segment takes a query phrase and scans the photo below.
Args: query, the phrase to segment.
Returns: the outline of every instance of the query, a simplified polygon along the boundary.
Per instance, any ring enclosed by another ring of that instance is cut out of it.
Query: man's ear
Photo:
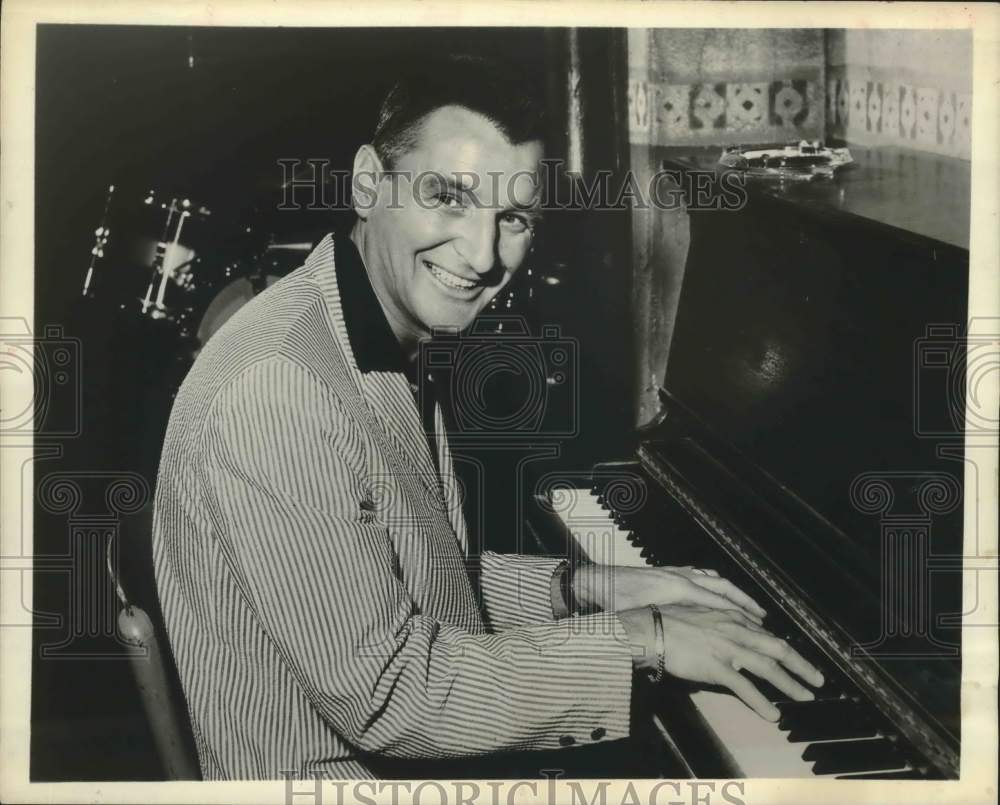
[[[359,148],[354,158],[352,180],[352,201],[355,211],[360,218],[367,219],[371,210],[377,203],[378,199],[379,179],[384,171],[383,166],[375,150],[369,143]]]

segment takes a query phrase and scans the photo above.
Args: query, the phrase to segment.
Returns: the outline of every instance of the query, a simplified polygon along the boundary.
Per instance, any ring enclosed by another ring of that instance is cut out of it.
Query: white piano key
[[[812,763],[803,760],[801,756],[806,744],[789,744],[784,732],[779,729],[776,723],[763,719],[736,697],[732,695],[710,691],[697,691],[690,696],[694,704],[721,742],[732,755],[745,777],[804,778],[813,776]]]
[[[697,691],[691,695],[692,701],[720,742],[730,753],[746,778],[794,778],[842,776],[850,772],[840,772],[817,776],[813,770],[813,763],[802,758],[805,748],[816,741],[794,743],[788,742],[788,732],[779,728],[777,723],[766,721],[734,695],[710,691]],[[899,766],[879,771],[901,771],[908,768],[902,761]],[[837,743],[842,741],[830,741],[825,743]]]
[[[553,489],[550,498],[552,507],[570,533],[576,550],[594,564],[639,567],[646,567],[650,564],[641,554],[641,549],[629,540],[630,532],[622,529],[613,521],[611,513],[600,504],[589,488]]]

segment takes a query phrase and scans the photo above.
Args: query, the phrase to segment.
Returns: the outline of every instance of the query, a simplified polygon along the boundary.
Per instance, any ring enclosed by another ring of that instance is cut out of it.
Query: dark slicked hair
[[[544,106],[531,92],[533,83],[516,68],[503,65],[480,56],[452,54],[432,57],[411,69],[391,88],[382,104],[372,143],[385,168],[391,171],[402,155],[415,146],[424,118],[436,109],[447,106],[459,106],[484,116],[514,145],[545,138]]]

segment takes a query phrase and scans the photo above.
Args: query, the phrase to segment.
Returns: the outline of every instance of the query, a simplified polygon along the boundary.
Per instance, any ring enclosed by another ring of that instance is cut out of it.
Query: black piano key
[[[803,760],[814,762],[813,771],[817,774],[833,774],[850,772],[883,771],[898,769],[905,765],[905,761],[893,742],[880,738],[872,740],[840,741],[829,743],[816,743],[808,745],[802,755]]]
[[[817,700],[838,700],[849,699],[840,685],[836,682],[835,675],[826,668],[818,666],[820,671],[824,676],[824,684],[818,688],[811,688]]]
[[[658,499],[648,501],[641,510],[629,514],[631,527],[638,532],[640,540],[654,548],[661,546],[670,559],[665,564],[677,565],[689,563],[677,561],[674,557],[695,547],[705,550],[705,542],[707,538],[691,518],[676,502],[671,500]],[[718,558],[719,552],[715,549],[712,554]]]
[[[861,701],[845,691],[845,687],[836,672],[816,661],[806,653],[800,652],[808,661],[820,670],[824,677],[824,683],[817,689],[806,683],[807,688],[813,692],[817,701],[838,700],[853,702]]]
[[[877,728],[869,723],[860,722],[818,721],[793,728],[788,731],[788,741],[792,743],[803,743],[815,741],[829,741],[851,739],[862,739],[875,738],[879,734]]]
[[[779,729],[788,731],[788,740],[794,743],[814,741],[875,737],[878,733],[877,727],[870,721],[868,709],[850,700],[837,699],[805,702],[785,702],[777,705],[780,712]]]
[[[772,703],[782,702],[790,700],[788,695],[779,690],[766,681],[748,673],[744,673],[755,687]]]
[[[848,698],[838,698],[833,700],[793,701],[779,703],[778,708],[781,714],[781,729],[789,729],[813,723],[842,721],[869,722],[870,710],[859,701]]]

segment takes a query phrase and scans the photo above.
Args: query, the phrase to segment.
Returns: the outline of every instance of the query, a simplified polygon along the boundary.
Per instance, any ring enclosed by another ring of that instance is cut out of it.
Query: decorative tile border
[[[803,78],[763,81],[724,81],[681,84],[653,81],[633,75],[628,87],[629,140],[636,145],[672,146],[777,142],[829,137],[861,145],[895,145],[969,160],[971,143],[971,93],[935,85],[925,80],[904,82],[880,77],[865,67],[845,67],[829,69],[825,83]]]
[[[824,125],[823,88],[821,82],[799,78],[749,82],[729,81],[670,84],[633,76],[628,86],[628,104],[630,141],[636,144],[665,145],[750,143],[823,137]]]
[[[971,94],[948,89],[886,80],[873,80],[862,67],[853,72],[849,67],[845,73],[828,75],[826,91],[827,105],[827,130],[830,135],[866,145],[897,145],[966,159],[970,157],[971,135]]]

